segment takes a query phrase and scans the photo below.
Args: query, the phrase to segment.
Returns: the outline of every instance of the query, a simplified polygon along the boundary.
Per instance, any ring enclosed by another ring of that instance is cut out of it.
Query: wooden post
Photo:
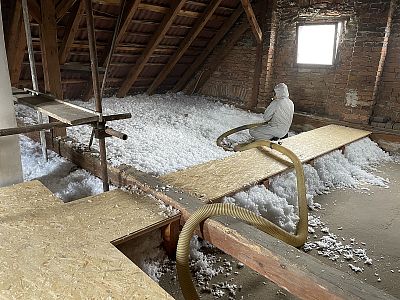
[[[75,4],[76,0],[64,0],[60,1],[57,2],[59,2],[56,7],[56,19],[57,21],[61,19],[74,4]],[[78,2],[83,2],[80,0],[78,0]]]
[[[93,15],[92,4],[91,0],[84,0],[87,18],[87,26],[89,43],[90,57],[91,61],[92,79],[93,88],[96,102],[96,112],[102,114],[102,101],[101,97],[99,80],[98,65],[96,46],[96,41],[94,27],[94,20]],[[101,169],[103,184],[103,190],[104,192],[109,190],[108,175],[107,169],[106,150],[105,137],[103,136],[98,137],[99,143],[100,157],[101,165]],[[96,128],[102,132],[105,128],[105,124],[102,117],[101,117]]]
[[[257,41],[255,63],[254,70],[253,83],[251,99],[247,106],[248,109],[254,109],[256,106],[257,108],[260,85],[261,76],[262,72],[263,56],[264,35],[262,33],[261,36],[261,41],[255,40]],[[267,10],[267,0],[264,0],[259,7],[261,23],[261,34],[265,29],[265,22]]]
[[[26,43],[25,31],[23,22],[21,0],[17,0],[15,3],[14,9],[10,25],[10,29],[7,38],[7,49],[8,63],[10,75],[11,85],[15,86],[19,82],[22,66],[23,60],[25,55]]]
[[[61,74],[59,60],[57,40],[57,31],[55,5],[53,0],[41,0],[41,21],[40,25],[42,57],[43,68],[45,88],[46,92],[49,92],[59,99],[63,99],[63,94],[61,82]],[[52,130],[52,137],[58,136],[65,137],[66,135],[66,128],[59,128]],[[49,118],[50,122],[55,121],[53,118]]]
[[[162,230],[163,244],[168,256],[173,259],[176,255],[177,242],[178,242],[180,230],[180,220],[178,220],[173,222],[162,228]]]

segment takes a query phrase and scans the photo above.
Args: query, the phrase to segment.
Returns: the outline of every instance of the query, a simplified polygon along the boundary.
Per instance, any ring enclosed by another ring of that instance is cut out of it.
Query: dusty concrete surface
[[[336,190],[329,194],[318,196],[315,200],[321,204],[323,209],[317,213],[330,229],[331,232],[347,240],[353,238],[366,244],[361,246],[367,250],[367,255],[374,260],[372,266],[364,265],[364,272],[355,274],[349,267],[347,263],[333,262],[326,258],[319,256],[315,250],[308,253],[320,259],[325,264],[330,265],[342,271],[350,274],[396,297],[400,299],[400,181],[400,164],[388,163],[379,167],[375,173],[384,178],[388,178],[390,182],[388,189],[369,185],[365,186],[370,190],[355,191],[351,190]],[[340,226],[344,229],[337,230]]]

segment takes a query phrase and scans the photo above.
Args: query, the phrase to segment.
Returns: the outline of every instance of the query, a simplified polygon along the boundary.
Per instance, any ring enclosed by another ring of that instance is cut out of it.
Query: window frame
[[[296,50],[296,66],[303,68],[333,68],[336,66],[338,55],[338,48],[339,44],[338,43],[343,30],[345,24],[345,20],[331,20],[327,21],[305,21],[297,23],[296,28],[296,44],[295,42]],[[328,65],[329,64],[321,64],[313,63],[315,64],[303,63],[297,63],[298,55],[299,32],[299,26],[314,26],[316,25],[335,25],[335,35],[332,52],[333,53],[332,58],[332,63]],[[342,23],[341,27],[340,32],[338,31],[339,23]]]

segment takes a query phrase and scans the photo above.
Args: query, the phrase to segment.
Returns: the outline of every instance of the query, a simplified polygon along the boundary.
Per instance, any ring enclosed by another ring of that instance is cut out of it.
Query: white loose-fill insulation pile
[[[215,141],[218,136],[229,129],[246,124],[262,121],[262,115],[246,112],[229,105],[221,103],[212,98],[179,94],[155,95],[154,96],[138,95],[122,99],[108,98],[103,100],[105,114],[132,112],[132,119],[109,123],[112,128],[127,133],[129,137],[128,142],[115,139],[107,139],[107,151],[108,161],[115,166],[126,164],[155,175],[161,175],[212,160],[223,158],[231,154],[216,146]],[[329,192],[333,189],[349,188],[367,192],[367,185],[374,185],[386,188],[389,181],[372,173],[375,165],[393,159],[383,151],[368,137],[346,146],[345,152],[334,151],[315,160],[313,165],[304,164],[308,205],[311,210],[318,210],[321,206],[315,202],[315,195]],[[298,219],[296,179],[294,172],[288,172],[271,178],[268,190],[264,185],[254,186],[231,197],[224,198],[224,202],[242,206],[270,220],[289,232],[294,232]],[[315,238],[304,246],[305,251],[317,250],[319,254],[332,260],[348,262],[349,268],[356,272],[362,272],[365,264],[372,264],[364,245],[355,238],[347,241],[333,234],[320,218],[314,212],[309,215],[309,234]],[[203,254],[197,250],[205,245],[193,240],[192,245],[192,269],[196,270],[196,279],[202,290],[211,289],[213,294],[218,297],[228,290],[233,293],[236,287],[222,283],[212,287],[208,286],[210,278],[222,272],[229,273],[229,265],[225,268],[213,268],[216,257]],[[61,167],[48,165],[43,172],[33,171],[25,171],[25,178],[29,179],[51,173],[64,171],[65,182],[91,182],[95,179],[74,179],[85,171],[71,172],[72,165]],[[152,251],[142,251],[143,269],[156,279],[166,272],[166,264],[145,256]],[[68,135],[81,143],[88,143],[91,131],[91,126],[68,127]],[[18,106],[17,111],[19,117],[31,122],[35,120],[35,115],[29,108]],[[249,137],[248,133],[244,132],[234,136],[233,142],[246,141]],[[74,183],[59,194],[71,194],[77,187],[72,187]],[[101,188],[99,182],[95,185],[89,184],[81,189]],[[93,104],[75,101],[75,104],[93,108]],[[322,235],[317,239],[317,231]],[[28,149],[32,146],[22,145]],[[51,176],[46,180],[53,180]]]
[[[27,137],[20,135],[21,156],[24,181],[35,180],[39,180],[58,197],[65,202],[78,199],[97,194],[102,192],[102,184],[101,180],[84,170],[78,168],[72,163],[56,154],[55,152],[48,150],[48,161],[46,162],[42,155],[40,145]]]

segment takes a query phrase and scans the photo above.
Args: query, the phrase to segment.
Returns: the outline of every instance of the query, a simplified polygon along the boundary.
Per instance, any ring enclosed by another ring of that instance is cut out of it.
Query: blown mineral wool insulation
[[[161,175],[214,159],[218,159],[231,155],[215,145],[215,140],[220,134],[232,128],[245,124],[262,121],[262,115],[249,113],[206,97],[188,96],[181,94],[170,94],[153,96],[139,95],[122,99],[110,98],[104,100],[104,112],[109,113],[132,112],[132,119],[115,122],[111,126],[115,129],[125,132],[129,135],[128,141],[107,138],[108,161],[115,166],[123,163],[133,166],[139,170],[157,175]],[[381,150],[374,142],[367,138],[347,146],[343,154],[338,150],[315,160],[314,167],[308,164],[304,165],[308,204],[311,209],[319,209],[319,204],[314,202],[314,197],[319,194],[328,192],[333,188],[350,188],[362,191],[368,190],[366,185],[370,184],[387,187],[387,180],[371,173],[374,165],[391,159],[388,154]],[[243,206],[269,219],[288,231],[294,232],[297,221],[297,201],[295,177],[293,171],[272,178],[269,191],[263,186],[256,186],[230,197],[226,197],[223,201]],[[363,265],[372,263],[365,249],[354,239],[347,241],[331,233],[329,229],[319,217],[311,213],[309,223],[309,234],[317,239],[316,230],[323,234],[318,240],[307,243],[304,247],[305,252],[316,248],[318,253],[332,260],[349,261],[349,267],[356,272],[362,271]],[[226,269],[213,268],[216,258],[201,254],[197,249],[204,246],[192,240],[192,267],[197,269],[198,282],[205,284],[201,287],[207,289],[209,278],[221,272],[230,272]],[[85,143],[90,139],[90,126],[68,128],[68,134],[78,141]],[[155,263],[153,265],[146,263],[143,268],[156,279],[162,273],[156,268],[164,268],[165,264]],[[17,110],[26,121],[34,121],[34,116],[28,108],[19,106]],[[244,132],[235,136],[233,140],[237,142],[248,140],[249,135]],[[90,107],[89,103],[75,102],[80,105]],[[216,288],[216,295],[220,294]]]

